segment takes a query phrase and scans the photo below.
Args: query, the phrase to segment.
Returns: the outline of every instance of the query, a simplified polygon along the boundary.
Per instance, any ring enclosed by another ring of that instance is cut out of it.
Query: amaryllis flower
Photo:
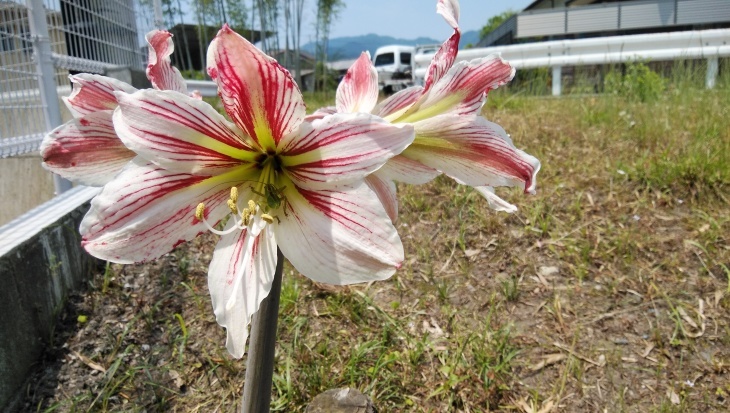
[[[412,124],[416,132],[415,142],[400,155],[392,159],[382,168],[367,178],[367,182],[378,194],[393,220],[398,215],[394,180],[416,184],[428,182],[442,172],[461,183],[475,187],[487,200],[493,209],[511,212],[517,208],[497,197],[492,188],[496,186],[517,186],[534,193],[536,174],[541,166],[537,159],[516,148],[507,134],[500,126],[483,118],[480,114],[487,93],[511,80],[515,72],[512,66],[497,55],[454,64],[461,32],[458,27],[459,5],[457,0],[439,0],[436,9],[454,29],[452,36],[440,47],[428,69],[424,85],[408,88],[377,104],[378,92],[377,73],[367,53],[363,53],[350,69],[337,89],[336,106],[316,113],[309,118],[314,119],[330,113],[366,112],[378,115],[395,124]]]
[[[139,155],[96,197],[81,226],[84,248],[96,257],[122,263],[146,261],[158,257],[207,229],[222,235],[211,261],[208,279],[216,320],[227,329],[227,348],[234,357],[243,356],[249,321],[271,288],[279,248],[297,270],[317,282],[344,284],[388,278],[403,261],[403,249],[398,235],[378,199],[362,179],[411,143],[415,132],[410,125],[392,125],[370,114],[336,114],[305,123],[305,107],[300,91],[288,71],[224,25],[208,49],[208,73],[218,83],[220,97],[231,122],[206,103],[177,92],[149,90],[116,94],[119,104],[114,114],[114,126],[123,143]],[[212,227],[227,216],[229,221],[221,232]]]
[[[40,149],[45,168],[68,179],[90,186],[102,186],[108,182],[135,156],[134,152],[125,147],[116,135],[112,122],[112,111],[119,105],[115,92],[134,93],[137,89],[126,83],[109,77],[92,74],[80,74],[69,76],[73,86],[72,94],[63,100],[75,118],[58,127],[45,136]],[[170,56],[173,51],[172,35],[167,31],[153,30],[147,34],[146,38],[149,45],[149,58],[146,73],[154,88],[162,90],[173,90],[187,94],[187,86],[179,71],[170,64]],[[195,91],[194,96],[199,97]]]

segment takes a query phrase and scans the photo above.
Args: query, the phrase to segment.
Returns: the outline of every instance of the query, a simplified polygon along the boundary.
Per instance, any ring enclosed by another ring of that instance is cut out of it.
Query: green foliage
[[[606,77],[604,81],[604,88],[606,92],[618,95],[634,101],[647,102],[657,100],[666,87],[666,82],[663,77],[650,69],[645,63],[639,62],[635,62],[626,65],[625,73],[614,71],[610,72]]]
[[[492,17],[487,21],[486,25],[481,28],[480,33],[480,40],[485,38],[489,34],[507,20],[513,16],[518,13],[515,11],[510,9],[498,15]]]

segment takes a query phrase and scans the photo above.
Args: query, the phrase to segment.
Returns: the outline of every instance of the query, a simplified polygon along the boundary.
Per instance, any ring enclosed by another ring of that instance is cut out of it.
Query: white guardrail
[[[708,70],[706,83],[709,88],[713,87],[718,68],[718,57],[730,57],[730,29],[715,29],[709,30],[603,37],[573,40],[561,40],[460,50],[457,56],[457,61],[470,60],[498,53],[517,68],[553,67],[553,95],[560,95],[560,67],[567,66],[610,64],[641,60],[657,60],[708,59]],[[417,84],[422,84],[428,67],[434,55],[415,55],[414,77]]]

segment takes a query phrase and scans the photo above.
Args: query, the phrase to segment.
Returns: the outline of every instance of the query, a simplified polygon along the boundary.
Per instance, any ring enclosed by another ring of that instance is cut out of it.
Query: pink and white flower
[[[362,180],[414,141],[412,125],[393,125],[371,114],[337,114],[306,122],[302,95],[288,71],[224,25],[208,49],[208,73],[218,84],[220,96],[231,123],[206,103],[175,91],[148,90],[114,94],[119,104],[113,115],[114,128],[125,145],[139,155],[96,197],[81,227],[84,248],[96,257],[122,263],[146,261],[158,257],[207,229],[222,235],[211,262],[208,279],[216,320],[227,329],[227,348],[234,357],[243,356],[250,319],[270,290],[276,264],[277,246],[300,273],[321,283],[344,284],[384,279],[392,275],[403,261],[403,250],[399,236],[373,191]],[[228,216],[227,226],[221,232],[212,227]]]
[[[92,74],[78,74],[70,76],[73,87],[72,94],[63,100],[75,118],[50,132],[43,140],[40,150],[46,168],[68,179],[90,186],[102,186],[108,182],[130,161],[135,157],[135,153],[124,146],[115,133],[112,121],[112,113],[118,104],[115,92],[134,93],[137,89],[126,83],[109,77]],[[170,56],[173,51],[172,35],[168,32],[154,29],[146,37],[149,47],[149,58],[146,73],[154,88],[160,90],[173,90],[187,94],[187,86],[179,71],[170,64]],[[200,97],[195,91],[192,96]]]
[[[516,72],[513,67],[497,55],[455,63],[461,33],[458,25],[459,5],[457,0],[438,0],[437,11],[454,29],[452,36],[442,44],[428,69],[424,85],[405,89],[376,105],[378,94],[377,73],[367,53],[363,53],[350,69],[338,88],[335,108],[327,108],[310,116],[316,118],[328,113],[345,113],[361,111],[375,114],[394,124],[411,124],[415,127],[416,137],[412,145],[365,180],[377,192],[392,220],[398,215],[394,180],[416,184],[428,182],[442,172],[461,183],[475,187],[488,201],[491,208],[512,213],[517,208],[497,197],[492,188],[496,186],[517,186],[533,194],[535,190],[535,177],[540,167],[539,160],[516,148],[507,134],[500,126],[485,119],[479,114],[488,92],[510,81]]]

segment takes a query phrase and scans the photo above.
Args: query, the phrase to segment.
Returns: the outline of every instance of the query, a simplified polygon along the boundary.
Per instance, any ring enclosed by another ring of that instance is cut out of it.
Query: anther
[[[256,209],[256,204],[253,200],[249,200],[248,203],[248,209],[253,213],[255,213]]]
[[[204,219],[204,215],[205,207],[204,203],[199,203],[196,208],[195,212],[195,216],[198,220],[203,221]]]
[[[273,218],[271,215],[263,213],[262,215],[261,213],[261,219],[265,221],[269,224],[273,224],[274,220],[274,216]]]
[[[238,212],[237,206],[234,200],[233,199],[229,199],[227,202],[227,204],[229,208],[233,214],[237,214]]]
[[[230,195],[230,199],[235,203],[237,203],[238,197],[238,191],[237,187],[233,186],[235,187],[231,187]]]

